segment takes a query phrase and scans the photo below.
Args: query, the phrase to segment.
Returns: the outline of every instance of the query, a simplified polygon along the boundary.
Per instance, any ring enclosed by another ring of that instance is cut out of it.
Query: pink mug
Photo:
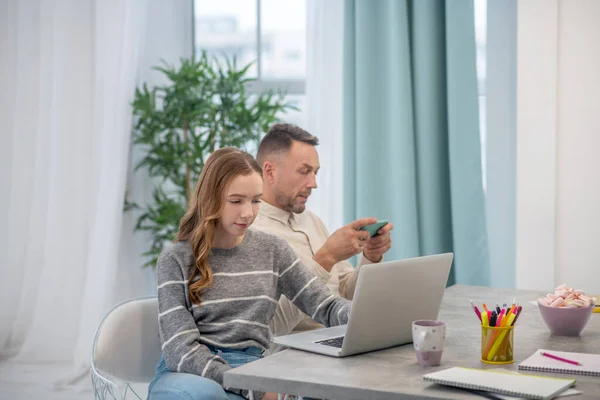
[[[413,342],[416,352],[417,362],[423,366],[436,366],[440,365],[441,361],[445,336],[446,330],[446,325],[443,321],[435,320],[417,320],[412,323],[412,330]]]

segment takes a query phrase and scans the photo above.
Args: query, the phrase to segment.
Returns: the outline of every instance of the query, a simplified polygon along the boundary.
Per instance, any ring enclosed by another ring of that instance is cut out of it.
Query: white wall
[[[560,267],[557,271],[557,282],[571,282],[579,287],[586,287],[600,294],[600,277],[593,272],[600,271],[600,48],[598,41],[600,37],[600,2],[596,0],[585,0],[569,1],[561,0],[559,7],[559,56],[558,107],[559,111],[557,145],[558,164],[557,175],[558,192],[557,197],[557,262]]]
[[[561,283],[584,289],[589,292],[600,293],[600,275],[595,274],[600,263],[600,103],[600,46],[595,42],[600,35],[600,0],[520,0],[518,4],[517,73],[517,124],[516,287],[549,290]]]

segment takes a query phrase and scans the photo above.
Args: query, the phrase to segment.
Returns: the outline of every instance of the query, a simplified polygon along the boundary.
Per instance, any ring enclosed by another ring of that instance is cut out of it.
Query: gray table
[[[454,366],[481,368],[505,368],[517,371],[518,364],[540,348],[577,352],[600,353],[600,314],[594,314],[581,336],[576,338],[551,337],[536,307],[528,302],[546,294],[541,292],[456,285],[446,290],[439,318],[447,323],[447,334],[441,367],[422,367],[417,364],[412,344],[344,358],[335,358],[294,350],[287,350],[229,371],[224,376],[224,385],[229,387],[291,394],[335,400],[442,399],[480,399],[482,397],[460,390],[427,383],[422,380],[422,374]],[[523,307],[523,311],[515,328],[515,363],[503,366],[491,366],[480,362],[480,329],[478,321],[469,304],[471,298],[477,303],[511,302],[514,296]],[[576,388],[584,394],[564,399],[600,399],[600,378],[575,375],[569,375],[577,380]]]

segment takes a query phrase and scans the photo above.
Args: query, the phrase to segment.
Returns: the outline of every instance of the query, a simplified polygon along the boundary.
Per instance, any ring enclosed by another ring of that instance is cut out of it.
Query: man
[[[394,226],[390,223],[378,231],[379,235],[370,238],[368,232],[358,230],[363,226],[377,222],[376,218],[362,218],[340,228],[330,236],[324,224],[318,216],[306,209],[306,203],[313,189],[317,189],[316,176],[320,167],[317,151],[318,139],[299,127],[289,124],[274,124],[260,144],[257,159],[263,170],[263,196],[258,215],[252,228],[273,234],[286,240],[305,264],[309,267],[315,276],[323,281],[334,294],[352,300],[360,267],[364,264],[380,262],[384,254],[391,246],[390,232]],[[319,328],[321,325],[306,316],[286,298],[282,296],[271,325],[273,335],[278,336],[292,332]],[[347,259],[360,253],[357,266],[354,269]],[[343,199],[339,197],[331,200],[341,203]]]

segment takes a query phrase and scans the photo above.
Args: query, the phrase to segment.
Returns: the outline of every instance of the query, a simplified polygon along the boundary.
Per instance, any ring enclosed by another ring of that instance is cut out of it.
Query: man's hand
[[[361,227],[378,222],[376,218],[361,218],[336,230],[327,240],[321,248],[313,257],[316,262],[329,272],[335,263],[349,258],[361,252],[369,239],[369,233],[365,231],[358,231]]]
[[[383,254],[387,252],[391,247],[391,237],[390,232],[393,228],[393,224],[388,223],[378,231],[378,235],[368,239],[365,244],[363,252],[364,256],[370,261],[375,263],[381,261],[383,257]]]
[[[264,394],[261,400],[278,400],[278,393],[268,392]]]

